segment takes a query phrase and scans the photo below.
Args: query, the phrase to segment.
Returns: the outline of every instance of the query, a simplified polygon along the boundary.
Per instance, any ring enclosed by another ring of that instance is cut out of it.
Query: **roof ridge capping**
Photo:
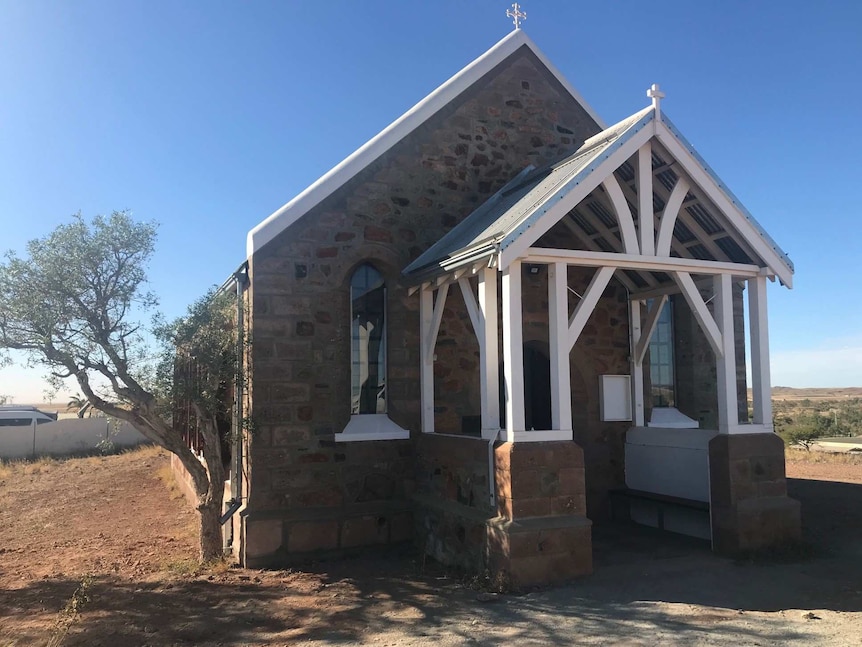
[[[247,259],[256,252],[378,158],[495,67],[523,46],[527,46],[546,68],[602,129],[607,129],[606,125],[593,109],[525,33],[523,29],[513,31],[429,94],[370,140],[251,230],[247,236]]]

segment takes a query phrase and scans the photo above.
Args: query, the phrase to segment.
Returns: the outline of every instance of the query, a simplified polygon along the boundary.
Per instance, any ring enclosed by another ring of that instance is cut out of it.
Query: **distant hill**
[[[855,398],[862,398],[862,387],[826,388],[795,388],[789,387],[777,386],[772,388],[772,395],[773,399],[791,400],[800,400],[804,399],[817,400]]]

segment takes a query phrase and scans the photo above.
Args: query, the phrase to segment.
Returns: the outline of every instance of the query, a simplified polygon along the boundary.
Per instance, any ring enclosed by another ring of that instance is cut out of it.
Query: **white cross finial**
[[[520,28],[520,24],[521,20],[526,20],[527,16],[525,12],[520,12],[520,5],[517,3],[512,4],[513,9],[509,9],[506,13],[507,17],[511,17],[516,30]]]
[[[659,85],[654,83],[647,91],[647,96],[652,99],[652,104],[658,114],[660,110],[660,104],[661,100],[666,96],[664,92],[661,91]]]

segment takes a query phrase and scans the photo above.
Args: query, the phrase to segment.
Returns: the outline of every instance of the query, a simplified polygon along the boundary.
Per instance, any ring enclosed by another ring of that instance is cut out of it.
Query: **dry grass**
[[[196,560],[192,558],[185,558],[181,559],[176,559],[164,562],[162,566],[161,570],[166,572],[176,577],[186,578],[189,577],[195,577],[201,574],[203,566]]]
[[[0,479],[4,479],[9,478],[15,475],[34,475],[42,473],[50,469],[58,460],[50,457],[40,457],[35,459],[25,459],[4,461],[0,459]]]
[[[42,456],[32,459],[18,459],[6,460],[0,459],[0,479],[10,478],[14,475],[36,475],[46,472],[59,463],[72,459],[90,465],[98,464],[105,460],[105,456],[101,455],[83,456],[77,455],[69,456]],[[164,455],[165,450],[154,445],[142,445],[120,451],[119,454],[141,457],[155,457]]]
[[[169,463],[158,469],[155,474],[158,479],[164,484],[170,495],[171,499],[179,499],[183,498],[183,494],[176,480],[175,475]]]
[[[788,447],[786,450],[786,460],[822,464],[862,465],[862,454],[855,452],[849,452],[811,451],[794,447]]]

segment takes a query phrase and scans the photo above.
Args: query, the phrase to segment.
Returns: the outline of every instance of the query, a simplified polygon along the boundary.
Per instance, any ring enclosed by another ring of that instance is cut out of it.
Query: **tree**
[[[173,324],[160,323],[149,331],[139,321],[157,307],[155,296],[146,289],[146,266],[152,255],[156,238],[155,224],[135,222],[127,212],[115,212],[108,217],[96,216],[89,225],[80,215],[43,238],[29,242],[25,259],[9,251],[0,265],[0,349],[25,351],[31,364],[46,366],[55,387],[65,378],[74,378],[92,408],[127,422],[153,442],[176,455],[190,475],[197,498],[201,533],[200,560],[210,560],[223,554],[219,520],[223,496],[224,469],[217,420],[219,412],[212,386],[231,380],[230,325],[213,292],[192,306],[189,317]],[[202,441],[203,463],[194,455],[171,416],[172,391],[179,389],[193,404]],[[192,384],[177,384],[173,372],[164,368],[179,348],[197,361],[195,388],[201,393],[192,393]],[[152,333],[164,344],[160,358],[153,348]],[[208,322],[219,328],[215,333],[206,329]]]
[[[67,405],[67,411],[74,411],[78,418],[83,418],[87,411],[91,409],[92,405],[84,396],[76,395],[71,397]]]

